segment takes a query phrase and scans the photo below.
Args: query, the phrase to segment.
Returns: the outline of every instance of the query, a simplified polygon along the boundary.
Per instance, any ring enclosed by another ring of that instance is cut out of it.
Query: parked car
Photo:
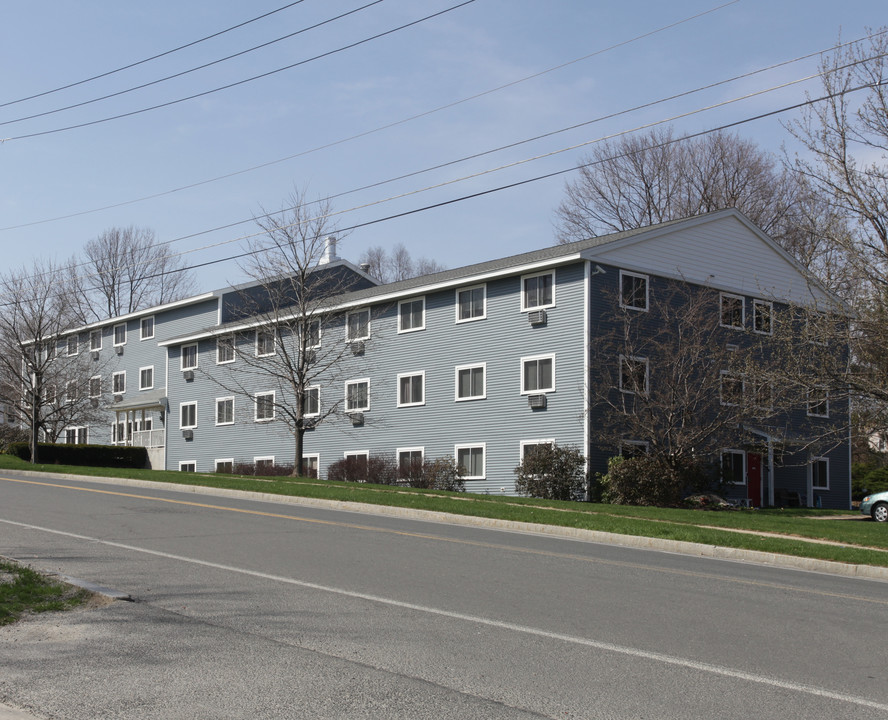
[[[888,491],[884,491],[868,495],[862,499],[860,506],[860,511],[865,514],[869,514],[877,522],[884,522],[888,521]]]

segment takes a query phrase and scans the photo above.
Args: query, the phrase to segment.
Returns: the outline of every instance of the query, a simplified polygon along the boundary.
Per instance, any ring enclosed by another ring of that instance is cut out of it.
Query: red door
[[[748,497],[754,507],[761,507],[761,464],[762,456],[759,454],[747,453],[747,477]]]

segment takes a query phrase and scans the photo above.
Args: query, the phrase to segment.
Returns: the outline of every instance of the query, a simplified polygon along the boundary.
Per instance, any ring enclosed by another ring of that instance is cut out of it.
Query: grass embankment
[[[259,479],[251,477],[179,472],[44,465],[33,466],[12,456],[0,455],[0,469],[31,470],[95,476],[128,478],[187,485],[197,485],[276,494],[392,506],[585,529],[628,535],[668,539],[859,564],[888,566],[888,527],[860,518],[829,520],[852,512],[805,509],[710,511],[578,503],[436,491],[298,478],[277,478]]]
[[[84,589],[74,587],[45,576],[29,568],[10,561],[0,559],[0,626],[13,623],[27,613],[38,613],[71,609],[85,603],[92,595]]]

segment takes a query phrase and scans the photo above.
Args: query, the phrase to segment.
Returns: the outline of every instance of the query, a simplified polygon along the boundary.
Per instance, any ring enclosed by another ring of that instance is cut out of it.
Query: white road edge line
[[[852,704],[888,712],[888,704],[879,703],[868,699],[815,687],[670,655],[543,630],[527,626],[416,604],[364,593],[294,579],[144,548],[88,536],[8,520],[0,519],[1,523],[131,551],[259,578],[386,605],[449,618],[538,637],[545,638],[698,671]]]

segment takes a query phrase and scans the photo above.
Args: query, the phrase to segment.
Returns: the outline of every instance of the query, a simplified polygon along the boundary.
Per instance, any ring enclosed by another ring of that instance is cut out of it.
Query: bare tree
[[[370,247],[362,254],[360,262],[369,266],[369,274],[381,282],[385,283],[394,282],[432,273],[439,272],[447,268],[435,261],[424,257],[414,259],[402,243],[397,243],[390,252],[379,246]]]
[[[111,227],[85,245],[82,259],[76,255],[69,264],[70,281],[75,281],[76,293],[72,294],[71,301],[75,302],[83,322],[91,322],[125,314],[185,297],[193,292],[194,283],[192,274],[185,270],[181,258],[171,255],[168,248],[157,244],[154,232],[149,229],[131,226],[124,228]]]
[[[89,400],[89,379],[96,369],[87,363],[87,352],[82,352],[86,338],[70,332],[77,319],[63,290],[66,269],[50,262],[35,262],[31,267],[7,272],[0,277],[0,385],[3,402],[29,430],[33,463],[38,461],[37,443],[41,434],[46,441],[56,442],[67,427],[87,424],[97,419],[98,411]]]
[[[273,385],[274,395],[265,395],[263,401],[273,405],[274,417],[285,423],[294,440],[294,475],[304,475],[303,451],[305,430],[341,412],[343,402],[341,390],[344,379],[343,366],[348,359],[363,352],[363,343],[346,344],[341,335],[347,315],[333,307],[337,298],[346,292],[370,285],[364,278],[336,261],[334,231],[329,222],[330,207],[327,201],[311,202],[311,210],[304,190],[295,190],[278,213],[264,213],[255,220],[265,235],[249,243],[249,260],[241,267],[254,282],[240,293],[239,330],[219,341],[247,348],[237,356],[237,362],[216,368],[212,379],[229,391],[256,401],[256,380],[261,377],[263,386]],[[351,322],[361,325],[363,311],[357,308],[350,314]],[[323,393],[323,388],[339,388],[336,393]],[[358,327],[353,329],[355,339],[363,335]]]

